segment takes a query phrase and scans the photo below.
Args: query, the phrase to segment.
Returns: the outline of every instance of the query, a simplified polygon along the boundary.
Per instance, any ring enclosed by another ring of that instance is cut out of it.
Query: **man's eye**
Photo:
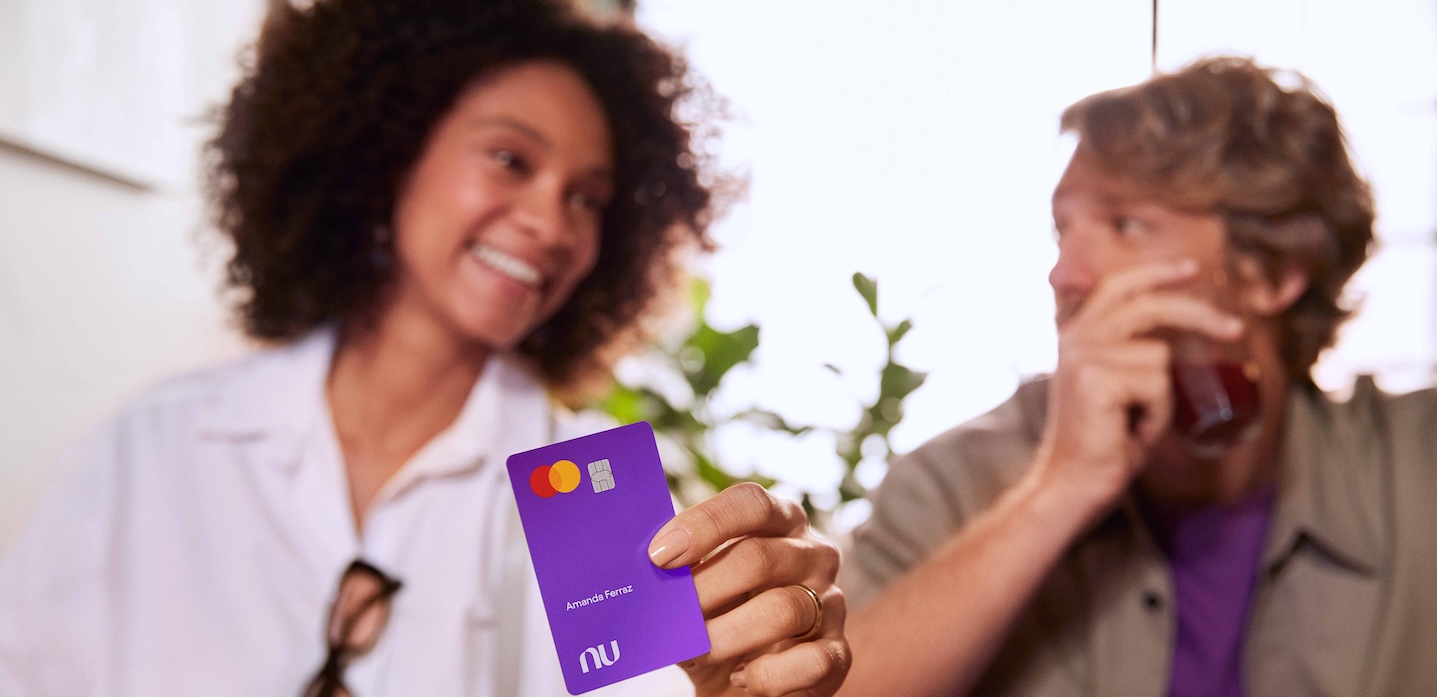
[[[1136,219],[1128,217],[1119,217],[1114,220],[1114,226],[1119,234],[1126,236],[1142,235],[1148,233],[1150,229],[1145,223]]]

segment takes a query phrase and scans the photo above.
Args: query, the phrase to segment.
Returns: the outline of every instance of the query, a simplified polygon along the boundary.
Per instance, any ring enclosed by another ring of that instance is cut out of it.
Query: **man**
[[[1387,397],[1361,379],[1348,403],[1329,402],[1311,383],[1310,368],[1348,314],[1337,300],[1372,245],[1373,207],[1367,185],[1353,170],[1334,111],[1305,83],[1285,88],[1248,60],[1215,57],[1126,89],[1091,96],[1066,110],[1061,124],[1080,141],[1052,199],[1060,256],[1050,275],[1058,309],[1059,361],[1053,376],[1026,384],[995,411],[938,437],[896,463],[875,497],[872,519],[856,531],[841,579],[856,610],[849,620],[855,662],[843,695],[1429,695],[1437,682],[1437,400],[1434,391]],[[1221,417],[1241,411],[1240,397],[1257,397],[1257,422],[1213,444],[1174,428],[1176,374],[1213,356],[1241,356]]]

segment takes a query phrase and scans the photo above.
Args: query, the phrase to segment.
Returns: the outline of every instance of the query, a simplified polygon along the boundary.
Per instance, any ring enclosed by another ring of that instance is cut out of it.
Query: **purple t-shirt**
[[[1174,583],[1177,631],[1169,685],[1170,697],[1240,697],[1244,694],[1242,655],[1245,630],[1250,613],[1260,559],[1272,508],[1274,490],[1270,487],[1232,505],[1173,511],[1146,504],[1144,510],[1159,542],[1168,556]]]

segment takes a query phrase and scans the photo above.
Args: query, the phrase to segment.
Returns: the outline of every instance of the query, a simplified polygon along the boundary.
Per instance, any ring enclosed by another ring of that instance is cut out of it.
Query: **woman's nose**
[[[540,186],[533,186],[523,193],[516,202],[515,211],[516,219],[525,233],[547,246],[563,246],[568,244],[568,222],[563,194],[548,187]]]

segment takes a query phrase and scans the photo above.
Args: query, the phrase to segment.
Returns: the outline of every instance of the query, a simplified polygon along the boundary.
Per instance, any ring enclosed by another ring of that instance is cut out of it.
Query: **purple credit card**
[[[710,646],[690,569],[663,570],[653,565],[646,552],[653,535],[675,514],[650,423],[641,422],[509,456],[507,466],[567,688],[574,695],[708,653]]]

